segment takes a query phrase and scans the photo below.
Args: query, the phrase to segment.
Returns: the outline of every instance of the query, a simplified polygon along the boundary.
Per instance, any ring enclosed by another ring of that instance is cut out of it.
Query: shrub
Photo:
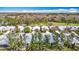
[[[29,27],[25,27],[24,30],[25,34],[26,33],[32,32],[31,31]]]
[[[0,31],[0,35],[4,34],[2,33],[4,32]]]
[[[34,36],[33,34],[32,37],[32,41],[31,42],[28,50],[34,51],[36,47],[35,48]]]
[[[20,31],[17,25],[15,27],[15,32],[18,33]]]
[[[75,31],[79,36],[79,30],[75,30]]]
[[[38,37],[39,41],[38,42],[38,46],[39,50],[42,50],[43,48],[42,41],[42,37],[41,33],[38,33]]]
[[[16,36],[11,34],[13,34],[12,32],[10,35],[9,33],[8,39],[9,37],[8,47],[9,45],[8,49],[11,50],[16,50],[14,51],[21,50],[23,48],[24,44],[24,42],[22,38],[21,37],[19,38],[15,38],[18,36],[14,37]]]
[[[49,35],[45,35],[46,39],[45,45],[48,49],[50,47],[49,40]]]

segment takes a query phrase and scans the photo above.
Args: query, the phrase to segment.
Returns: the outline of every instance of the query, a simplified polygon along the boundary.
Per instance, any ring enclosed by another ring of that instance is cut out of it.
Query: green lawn
[[[42,23],[39,22],[37,23],[32,23],[31,25],[37,26],[41,26],[44,25],[42,26],[46,25],[49,26],[47,25],[58,26],[79,26],[79,24],[71,23],[65,23],[53,22],[47,22],[49,23],[41,22]]]
[[[49,22],[53,24],[51,25],[60,26],[79,26],[79,24],[69,23],[61,23],[53,22]]]

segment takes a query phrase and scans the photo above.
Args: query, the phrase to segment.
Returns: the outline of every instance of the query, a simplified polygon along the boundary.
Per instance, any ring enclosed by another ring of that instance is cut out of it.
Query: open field
[[[0,50],[2,50],[7,51],[5,50],[14,51],[79,51],[79,14],[63,14],[65,13],[61,14],[46,14],[40,13],[42,14],[35,13],[37,14],[31,13],[0,13]]]

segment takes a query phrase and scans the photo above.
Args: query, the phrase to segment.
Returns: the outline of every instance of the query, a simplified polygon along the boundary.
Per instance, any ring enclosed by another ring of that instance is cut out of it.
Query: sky
[[[28,12],[35,13],[79,13],[79,0],[0,0],[0,12],[25,12],[30,13]]]
[[[61,6],[59,7],[63,6],[61,7],[68,6],[66,7],[70,6],[69,7],[73,6],[74,7],[79,6],[79,0],[0,0],[0,6],[5,6],[3,7],[7,6],[12,7],[10,6],[17,7],[15,6],[19,7],[17,6],[22,7],[20,6],[29,7],[27,6],[32,7],[39,7],[37,6],[43,7],[47,7],[52,6],[50,7],[58,6],[56,7]]]
[[[0,7],[0,12],[21,12],[34,13],[79,13],[79,7]]]

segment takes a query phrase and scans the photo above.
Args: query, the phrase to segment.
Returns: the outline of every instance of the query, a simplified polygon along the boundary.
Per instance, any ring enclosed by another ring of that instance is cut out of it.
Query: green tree
[[[24,29],[24,33],[28,33],[32,31],[31,30],[29,27],[25,27]]]

